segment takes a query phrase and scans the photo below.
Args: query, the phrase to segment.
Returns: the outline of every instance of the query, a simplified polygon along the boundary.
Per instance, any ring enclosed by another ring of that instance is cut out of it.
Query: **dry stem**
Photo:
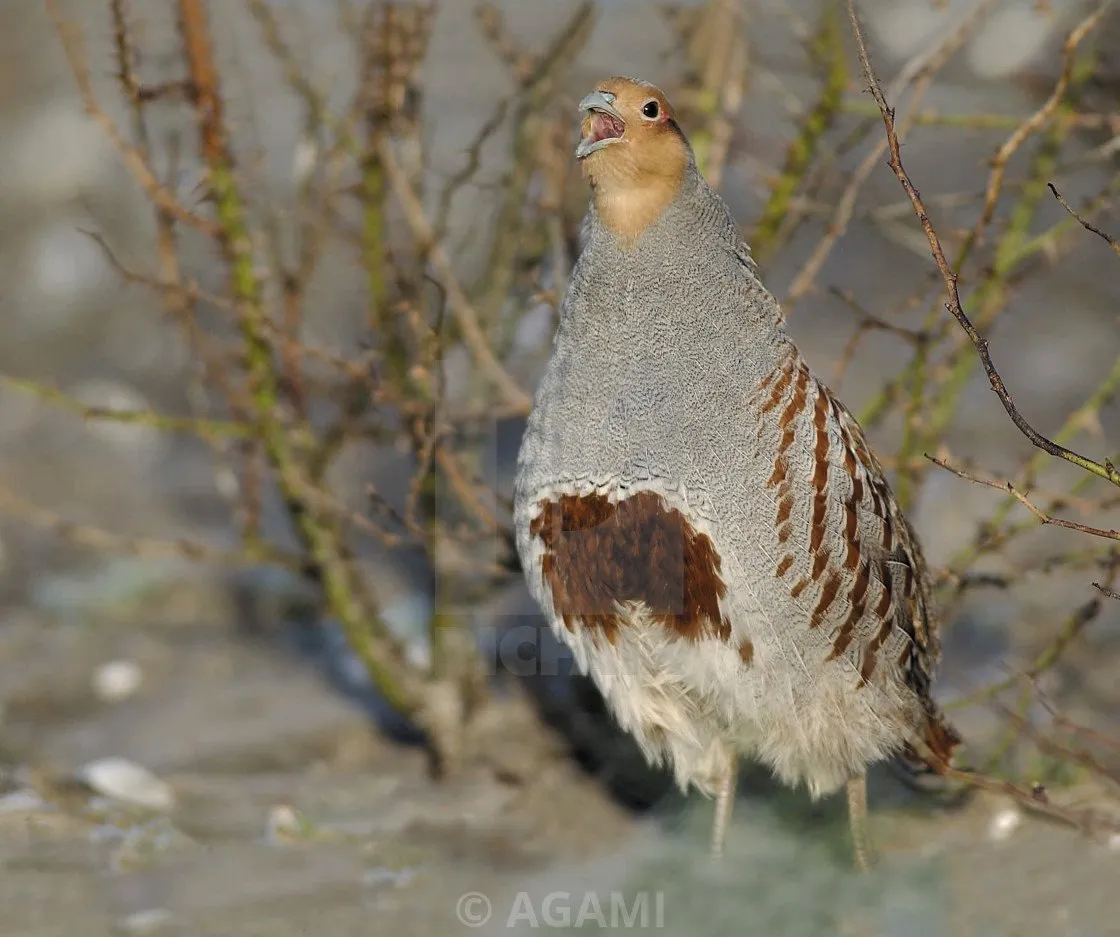
[[[1120,487],[1120,474],[1110,462],[1098,462],[1081,455],[1043,436],[1020,413],[992,361],[986,340],[980,334],[962,308],[957,285],[958,278],[947,262],[939,237],[933,227],[922,199],[902,163],[899,138],[895,128],[895,113],[888,103],[871,65],[853,0],[848,0],[848,9],[865,77],[882,115],[890,158],[889,163],[912,204],[916,215],[929,242],[931,254],[944,280],[948,300],[945,306],[961,326],[974,346],[986,372],[990,384],[1014,424],[1035,446],[1051,455],[1062,458]],[[1111,3],[1107,1],[1074,32],[1082,37],[1088,24],[1095,23]],[[989,191],[998,193],[999,187],[990,185]],[[1017,133],[1012,139],[1021,139]]]

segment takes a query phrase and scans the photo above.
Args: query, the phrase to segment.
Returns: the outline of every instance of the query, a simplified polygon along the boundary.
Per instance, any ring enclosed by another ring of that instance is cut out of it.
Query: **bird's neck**
[[[587,177],[591,186],[592,200],[599,222],[624,245],[633,246],[641,234],[654,225],[680,196],[691,180],[686,172],[661,174],[637,177],[627,171],[628,167],[624,161],[618,160],[588,169]]]

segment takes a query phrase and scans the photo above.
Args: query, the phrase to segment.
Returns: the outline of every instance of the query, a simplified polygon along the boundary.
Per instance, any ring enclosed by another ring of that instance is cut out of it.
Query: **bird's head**
[[[651,84],[629,78],[615,77],[602,82],[579,103],[582,116],[581,138],[575,152],[585,176],[592,187],[595,204],[604,223],[619,234],[633,238],[655,220],[676,196],[693,158],[691,148],[677,123],[671,106],[662,92]]]

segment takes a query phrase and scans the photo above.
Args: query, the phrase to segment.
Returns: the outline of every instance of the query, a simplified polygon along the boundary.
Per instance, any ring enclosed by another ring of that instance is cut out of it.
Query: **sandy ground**
[[[534,712],[514,695],[500,695],[484,718],[482,751],[454,781],[432,782],[421,752],[376,734],[362,705],[340,695],[290,635],[246,636],[226,627],[176,619],[164,595],[145,627],[10,619],[0,631],[0,676],[5,714],[0,739],[5,794],[0,804],[0,934],[24,937],[77,934],[296,935],[515,933],[612,923],[670,934],[881,935],[892,937],[1015,937],[1040,934],[1094,937],[1120,933],[1120,848],[1017,813],[1006,802],[984,795],[952,809],[902,790],[886,776],[872,777],[873,831],[881,854],[877,871],[863,878],[850,871],[843,807],[839,799],[812,806],[802,793],[781,791],[755,770],[745,770],[726,858],[714,866],[705,853],[711,805],[667,793],[646,811],[631,810],[612,797],[601,773],[580,767],[563,737],[542,728]],[[74,781],[84,763],[107,754],[126,757],[152,771],[175,792],[172,808],[155,812],[105,800]],[[135,662],[144,679],[131,699],[99,702],[89,683],[98,666],[116,658]],[[1101,790],[1063,791],[1063,800],[1108,802]]]

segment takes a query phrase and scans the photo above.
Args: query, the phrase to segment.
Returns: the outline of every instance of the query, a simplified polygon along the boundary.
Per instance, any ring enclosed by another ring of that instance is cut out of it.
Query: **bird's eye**
[[[651,99],[644,104],[641,109],[641,112],[644,117],[648,119],[656,119],[659,115],[659,106],[657,101]]]

